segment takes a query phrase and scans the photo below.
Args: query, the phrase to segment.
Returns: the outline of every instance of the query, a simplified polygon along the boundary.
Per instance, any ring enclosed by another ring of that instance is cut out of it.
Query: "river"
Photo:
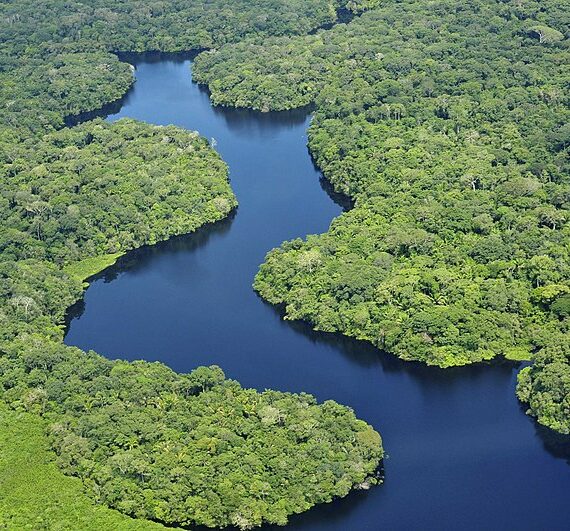
[[[312,393],[320,400],[333,399],[348,406],[382,433],[386,450],[385,484],[291,518],[290,530],[471,529],[567,529],[570,524],[570,455],[567,448],[526,416],[514,393],[517,367],[510,363],[442,370],[404,363],[361,342],[314,332],[307,325],[282,321],[279,311],[261,300],[251,288],[253,278],[266,253],[285,240],[326,231],[332,219],[343,211],[342,200],[329,192],[306,148],[306,131],[311,118],[306,110],[264,114],[241,110],[212,108],[206,91],[191,82],[191,61],[182,58],[146,55],[136,61],[136,84],[109,120],[129,117],[156,124],[175,124],[216,140],[216,148],[229,166],[232,185],[240,205],[234,217],[189,235],[127,254],[117,264],[94,279],[70,322],[65,343],[97,351],[111,358],[159,360],[178,371],[189,371],[196,366],[216,364],[245,387]]]

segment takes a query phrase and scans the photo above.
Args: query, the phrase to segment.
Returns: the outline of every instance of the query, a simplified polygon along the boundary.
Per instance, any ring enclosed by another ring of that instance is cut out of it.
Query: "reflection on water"
[[[88,279],[90,283],[98,282],[109,283],[115,281],[122,273],[134,273],[139,270],[144,270],[151,262],[154,256],[165,256],[177,253],[191,253],[206,245],[211,238],[228,232],[237,212],[237,208],[226,218],[220,221],[203,226],[200,230],[190,234],[173,237],[166,241],[159,242],[151,246],[144,246],[129,252],[121,257],[111,266]],[[80,299],[66,311],[66,336],[72,320],[81,318],[85,310],[85,299]]]
[[[129,253],[93,281],[86,293],[84,308],[75,307],[65,342],[117,358],[159,360],[182,372],[200,365],[220,364],[228,376],[249,387],[311,392],[320,400],[333,399],[350,407],[381,431],[389,457],[385,463],[385,484],[366,492],[360,492],[293,518],[290,527],[297,530],[460,529],[566,529],[570,520],[568,442],[535,425],[515,398],[516,363],[504,362],[446,370],[405,363],[362,342],[312,330],[304,323],[283,321],[281,310],[261,301],[250,285],[267,251],[286,240],[325,231],[333,218],[351,206],[324,183],[306,148],[307,111],[262,114],[244,110],[212,109],[207,92],[190,82],[190,63],[185,56],[171,60],[162,56],[146,57],[137,64],[137,82],[113,120],[126,116],[159,124],[176,124],[217,140],[217,148],[229,166],[231,182],[240,205],[233,218],[201,229],[194,234]]]
[[[309,106],[285,112],[267,112],[263,113],[241,108],[233,108],[213,107],[214,114],[222,119],[229,130],[235,133],[245,135],[254,133],[259,136],[275,130],[276,121],[281,123],[282,127],[289,128],[297,128],[305,123],[308,115],[313,109]],[[208,98],[210,94],[207,87],[200,85],[198,90]]]

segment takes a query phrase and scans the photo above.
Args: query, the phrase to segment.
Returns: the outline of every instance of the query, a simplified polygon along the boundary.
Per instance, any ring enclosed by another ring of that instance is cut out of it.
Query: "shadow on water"
[[[207,245],[212,238],[226,234],[230,229],[237,212],[236,208],[230,215],[222,220],[201,227],[193,233],[173,237],[167,240],[135,249],[122,256],[112,265],[88,279],[89,284],[100,280],[107,284],[116,280],[121,274],[143,270],[158,256],[165,256],[183,253],[192,253]],[[83,297],[67,309],[65,320],[65,337],[69,331],[69,327],[72,321],[81,317],[85,311],[85,301]]]
[[[128,101],[134,89],[132,85],[122,97],[95,110],[89,111],[67,116],[64,119],[65,126],[72,127],[87,121],[93,120],[97,118],[105,118],[108,116],[118,113]]]
[[[247,133],[255,129],[255,131],[262,134],[274,130],[277,124],[281,124],[282,127],[293,128],[300,126],[306,121],[308,115],[315,109],[310,105],[291,110],[262,112],[245,108],[213,107],[213,111],[215,115],[222,118],[230,131],[240,134]],[[205,95],[210,96],[209,90],[203,85],[199,85],[199,90]]]
[[[119,59],[119,60],[135,66],[140,63],[153,64],[161,63],[165,61],[176,63],[182,63],[186,61],[195,59],[196,56],[206,50],[204,49],[197,49],[197,50],[173,52],[150,51],[142,52],[135,52],[115,51],[114,53]]]
[[[275,130],[276,125],[287,128],[295,128],[303,124],[306,120],[308,115],[312,113],[316,107],[312,104],[284,111],[273,111],[263,112],[243,107],[212,106],[212,110],[215,116],[222,118],[229,130],[239,134],[243,134],[254,131],[261,134]],[[203,84],[197,84],[198,91],[210,100],[211,92],[208,86]]]
[[[339,518],[344,519],[348,518],[350,514],[356,511],[369,500],[371,491],[367,489],[353,490],[348,495],[343,498],[335,498],[330,502],[322,504],[312,509],[301,514],[291,515],[286,526],[287,530],[304,530],[309,529],[315,525],[326,528],[327,523],[333,523],[337,522]],[[167,527],[197,531],[211,531],[212,528],[201,526],[182,527],[178,526],[172,526],[162,523]],[[266,524],[259,528],[268,531],[283,531],[284,526]],[[377,471],[377,477],[384,480],[385,476],[385,470],[382,462]],[[223,527],[224,531],[241,531],[236,526]]]
[[[302,530],[310,529],[316,525],[326,528],[328,523],[333,524],[340,519],[346,519],[353,513],[359,510],[369,499],[371,494],[370,490],[362,489],[364,490],[353,490],[348,495],[343,498],[335,498],[330,502],[321,504],[301,514],[291,515],[286,526],[265,524],[259,528],[265,531]],[[194,531],[212,531],[212,529],[204,526],[194,526],[188,527],[172,526],[162,523],[167,527],[186,529]],[[385,472],[382,464],[378,470],[378,477],[385,478]],[[241,531],[236,526],[223,527],[224,531]],[[371,488],[381,488],[381,486]]]
[[[322,177],[318,180],[322,189],[329,197],[332,201],[342,208],[343,211],[346,212],[350,210],[354,207],[355,202],[348,196],[340,192],[336,191],[331,183],[326,178]],[[313,160],[313,164],[315,164],[315,168],[318,168],[314,162]]]
[[[195,50],[197,51],[179,52],[160,52],[156,51],[142,52],[124,52],[118,51],[114,52],[120,61],[125,62],[131,65],[136,69],[137,63],[145,63],[154,64],[166,61],[177,63],[182,63],[189,60],[193,60],[196,56],[204,50]],[[106,118],[119,112],[128,102],[135,88],[134,82],[123,96],[94,110],[66,116],[64,119],[65,126],[72,127],[97,118]]]
[[[308,341],[316,345],[323,345],[334,348],[354,364],[364,367],[380,366],[383,372],[390,373],[403,373],[417,381],[418,385],[426,385],[430,387],[440,387],[450,383],[485,377],[489,371],[501,371],[505,374],[510,374],[517,363],[507,360],[499,359],[472,365],[468,367],[452,367],[444,370],[440,368],[413,361],[405,361],[387,352],[380,350],[368,341],[353,338],[337,333],[324,332],[313,329],[309,323],[297,320],[285,320],[288,326],[297,333],[306,337]],[[273,305],[259,297],[260,302],[265,305],[280,319],[284,319],[285,309],[283,305]]]
[[[104,278],[104,282],[111,282],[116,279],[119,274],[130,272],[136,272],[144,269],[158,256],[162,257],[182,253],[190,253],[195,252],[199,249],[206,246],[212,238],[224,235],[229,231],[236,215],[236,209],[232,214],[223,220],[202,227],[195,232],[190,234],[177,236],[156,244],[139,248],[128,253],[121,257],[114,265],[102,272],[100,278]]]
[[[566,461],[570,466],[570,435],[562,435],[546,427],[539,424],[535,420],[535,428],[537,436],[541,439],[545,450],[555,457]],[[521,405],[522,411],[526,410],[526,406]]]
[[[333,524],[341,520],[345,520],[349,519],[350,515],[355,513],[363,507],[366,503],[371,501],[371,492],[368,490],[352,491],[345,498],[336,499],[329,503],[322,504],[316,508],[301,514],[290,516],[286,529],[289,530],[303,530],[310,529],[316,526],[326,529],[328,523]],[[264,525],[263,529],[269,531],[276,531],[283,530],[283,526],[269,525]],[[379,486],[372,489],[378,489],[383,487]]]

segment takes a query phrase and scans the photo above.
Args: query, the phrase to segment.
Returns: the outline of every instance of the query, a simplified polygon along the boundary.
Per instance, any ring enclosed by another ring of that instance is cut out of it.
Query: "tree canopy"
[[[49,436],[60,466],[66,473],[80,477],[94,499],[131,516],[172,524],[223,527],[233,525],[245,530],[266,522],[284,525],[289,516],[348,493],[352,488],[377,483],[375,471],[382,456],[380,435],[348,409],[331,401],[318,405],[311,395],[242,389],[237,382],[227,380],[219,367],[201,367],[189,374],[177,374],[160,363],[109,361],[94,353],[87,353],[33,336],[26,336],[12,343],[0,360],[0,387],[14,408],[37,414],[49,420]]]

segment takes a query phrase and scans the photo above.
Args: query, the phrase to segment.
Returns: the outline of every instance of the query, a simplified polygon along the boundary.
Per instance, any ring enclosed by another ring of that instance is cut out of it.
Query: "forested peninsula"
[[[448,368],[499,358],[535,361],[520,373],[518,394],[541,423],[563,433],[570,434],[570,271],[568,210],[570,193],[569,168],[569,6],[567,2],[477,0],[459,3],[449,0],[428,2],[388,0],[350,22],[311,35],[268,38],[262,42],[246,41],[201,54],[195,62],[194,77],[209,86],[214,103],[275,111],[311,104],[317,108],[309,133],[309,148],[316,162],[337,191],[347,194],[355,201],[354,209],[334,220],[328,233],[289,242],[270,252],[253,284],[264,299],[284,306],[286,318],[307,320],[318,330],[341,333],[368,341],[400,358]]]
[[[128,250],[196,230],[199,226],[225,218],[237,205],[228,181],[227,167],[207,142],[194,132],[124,120],[111,125],[98,119],[67,129],[68,117],[95,110],[122,97],[134,82],[133,69],[110,52],[120,51],[182,51],[210,49],[247,39],[305,34],[335,22],[339,7],[358,12],[374,5],[370,1],[342,3],[313,0],[146,2],[77,2],[17,0],[0,5],[0,102],[0,151],[2,183],[0,198],[0,388],[3,400],[0,410],[0,528],[153,529],[166,524],[250,528],[266,522],[284,525],[289,516],[377,482],[376,471],[383,455],[380,435],[347,408],[330,401],[318,405],[310,395],[245,389],[225,377],[220,367],[201,367],[189,374],[177,374],[161,363],[112,361],[62,344],[65,310],[82,296],[85,281]]]

